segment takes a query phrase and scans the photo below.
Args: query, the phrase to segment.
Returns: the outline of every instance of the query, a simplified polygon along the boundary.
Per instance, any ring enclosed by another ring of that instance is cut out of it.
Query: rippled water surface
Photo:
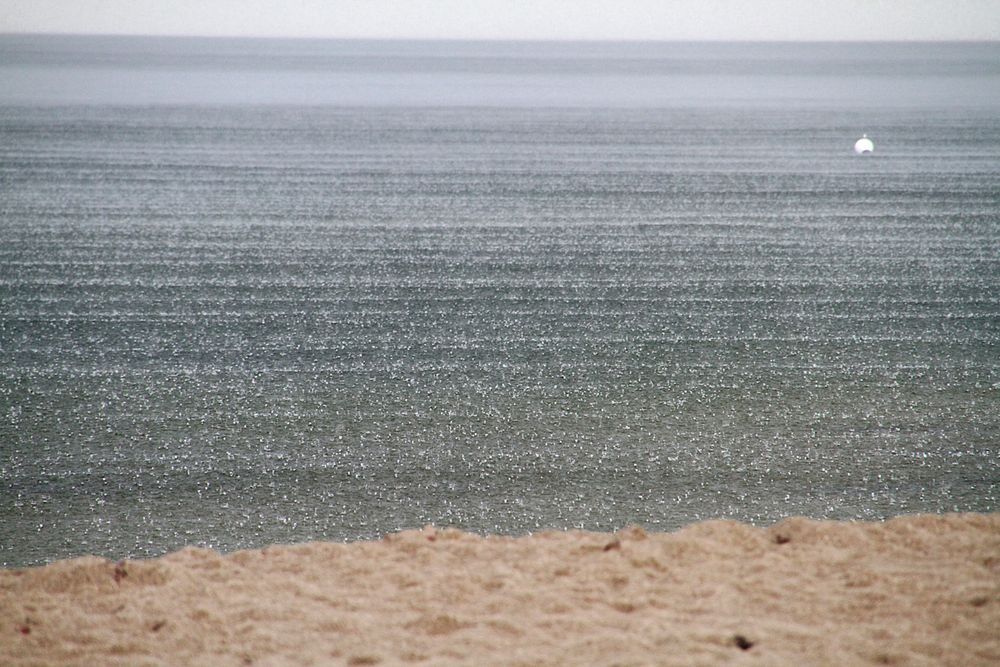
[[[47,41],[6,40],[0,79],[21,80],[0,106],[0,562],[16,566],[87,553],[116,557],[154,555],[191,543],[227,550],[279,542],[370,537],[428,523],[511,535],[548,527],[671,529],[700,518],[727,517],[764,523],[789,515],[867,519],[919,511],[997,511],[1000,489],[1000,103],[974,85],[998,80],[977,46],[935,59],[953,103],[918,90],[913,53],[873,48],[858,73],[821,47],[792,74],[774,56],[747,67],[739,49],[647,55],[552,45],[528,57],[466,44],[450,60],[435,52],[378,57],[378,43],[357,57],[341,42],[320,60],[269,59],[243,42],[220,42],[198,61],[118,52],[97,40],[77,59]],[[226,76],[259,76],[282,90],[303,76],[328,77],[316,104],[279,104],[261,87],[198,106],[185,96]],[[115,105],[34,92],[24,81],[73,80],[84,93],[164,70],[188,85],[180,102],[156,84]],[[825,80],[838,90],[886,85],[909,93],[874,105],[819,95],[777,104],[778,91],[821,90]],[[456,70],[474,90],[509,90],[486,107],[450,97],[442,104],[405,96],[446,85]],[[764,88],[742,103],[712,83],[717,75]],[[663,102],[677,76],[700,81],[698,96]],[[358,70],[373,77],[345,105],[323,96],[348,87]],[[529,104],[537,77],[566,87],[546,104]],[[857,158],[850,147],[863,130],[877,141],[874,156]],[[378,89],[379,76],[413,82],[411,93]],[[637,80],[657,87],[617,104]]]

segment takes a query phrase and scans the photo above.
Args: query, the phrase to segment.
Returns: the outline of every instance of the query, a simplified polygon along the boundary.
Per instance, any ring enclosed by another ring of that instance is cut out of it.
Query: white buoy
[[[862,138],[857,140],[854,146],[854,150],[856,154],[861,155],[868,153],[872,153],[874,150],[874,144],[867,136],[867,134],[863,134]]]

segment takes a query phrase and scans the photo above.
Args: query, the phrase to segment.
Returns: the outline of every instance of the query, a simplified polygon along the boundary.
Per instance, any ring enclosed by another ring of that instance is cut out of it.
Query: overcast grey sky
[[[901,40],[1000,39],[1000,0],[0,0],[0,32],[29,32],[332,37],[519,39],[808,40]]]

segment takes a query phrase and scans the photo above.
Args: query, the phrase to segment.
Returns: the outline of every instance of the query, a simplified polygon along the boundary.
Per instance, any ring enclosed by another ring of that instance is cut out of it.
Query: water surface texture
[[[567,527],[608,530],[634,522],[659,531],[716,516],[766,523],[788,515],[865,520],[912,512],[997,511],[1000,488],[1000,51],[998,45],[513,44],[57,38],[0,36],[0,409],[0,564],[21,565],[88,553],[117,558],[157,555],[189,543],[227,550],[281,542],[367,538],[428,523],[503,534]],[[875,155],[857,158],[850,148],[863,131],[875,139]]]

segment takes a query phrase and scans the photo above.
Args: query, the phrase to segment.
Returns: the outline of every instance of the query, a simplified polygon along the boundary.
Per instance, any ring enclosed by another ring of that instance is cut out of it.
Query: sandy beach
[[[482,537],[451,529],[426,528],[393,534],[379,541],[275,546],[225,555],[192,547],[156,559],[115,562],[89,556],[35,568],[0,570],[0,665],[621,665],[1000,665],[1000,514],[909,515],[881,523],[832,522],[793,518],[763,529],[725,520],[697,523],[676,532],[655,534],[633,527],[612,534],[547,531],[524,537]]]

